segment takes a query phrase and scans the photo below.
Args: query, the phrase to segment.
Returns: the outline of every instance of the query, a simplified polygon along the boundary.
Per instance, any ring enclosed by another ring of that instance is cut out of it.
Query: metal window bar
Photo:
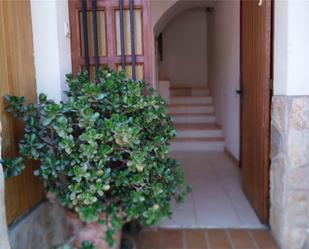
[[[96,4],[96,0],[91,0],[92,6],[92,13],[93,27],[93,31],[94,49],[94,55],[95,69],[97,75],[99,68],[99,63],[98,46],[98,40],[97,23],[97,15]]]
[[[85,67],[85,68],[88,73],[88,78],[89,76],[89,67],[90,69],[89,62],[89,54],[88,39],[88,35],[87,18],[87,0],[82,0],[82,18],[83,24],[82,22],[83,28],[83,33],[84,49]]]
[[[132,77],[135,81],[136,79],[136,69],[135,52],[135,42],[134,25],[134,0],[130,0],[129,4],[130,12],[130,27],[131,45],[131,55],[132,73]]]
[[[123,0],[119,0],[119,8],[120,28],[120,32],[121,50],[121,61],[122,69],[125,70],[125,44],[124,27],[124,12],[123,14],[124,9],[123,4]]]

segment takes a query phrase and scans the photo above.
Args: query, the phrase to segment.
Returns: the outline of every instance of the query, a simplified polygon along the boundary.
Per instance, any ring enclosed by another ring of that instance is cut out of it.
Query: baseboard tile
[[[237,167],[240,167],[240,161],[228,150],[225,146],[224,150],[225,154],[234,162]]]

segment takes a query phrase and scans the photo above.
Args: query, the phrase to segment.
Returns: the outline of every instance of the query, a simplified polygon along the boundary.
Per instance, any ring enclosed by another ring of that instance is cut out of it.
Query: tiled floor
[[[261,228],[265,227],[259,221],[243,192],[241,188],[240,171],[239,169],[224,152],[174,152],[170,155],[180,161],[185,173],[186,178],[188,182],[192,187],[192,191],[186,202],[178,206],[174,205],[174,212],[171,219],[167,219],[158,226],[164,228]]]
[[[147,230],[142,232],[139,236],[139,243],[138,249],[278,249],[277,245],[270,234],[267,229],[245,230],[236,229],[228,230],[221,230],[207,229],[209,230],[197,229],[178,230],[172,229],[159,229],[157,230]]]

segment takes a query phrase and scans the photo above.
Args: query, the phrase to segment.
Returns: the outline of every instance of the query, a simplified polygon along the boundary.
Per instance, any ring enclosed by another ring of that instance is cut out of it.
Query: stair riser
[[[173,114],[186,113],[203,113],[209,114],[214,113],[214,107],[212,106],[196,106],[198,107],[190,106],[182,106],[178,107],[178,106],[176,107],[169,107],[169,113]]]
[[[169,150],[172,151],[224,151],[224,142],[174,142],[170,145]]]
[[[178,97],[174,98],[171,98],[170,103],[173,104],[212,104],[212,97]]]
[[[187,123],[191,124],[198,123],[215,123],[215,117],[213,116],[187,116],[183,115],[185,116],[172,116],[172,119],[174,123],[183,124]]]
[[[210,93],[209,89],[170,89],[170,95],[173,96],[209,96],[210,94]]]
[[[210,95],[210,90],[208,89],[192,89],[191,91],[191,95],[194,96],[206,96]]]
[[[206,130],[208,131],[200,130],[178,130],[177,133],[177,137],[181,137],[198,138],[204,138],[219,137],[223,137],[223,133],[222,130]]]

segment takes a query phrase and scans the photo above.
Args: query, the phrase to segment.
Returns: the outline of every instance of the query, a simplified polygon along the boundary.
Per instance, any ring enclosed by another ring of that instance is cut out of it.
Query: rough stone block
[[[272,205],[275,205],[282,208],[284,200],[283,199],[285,194],[285,190],[284,186],[286,177],[285,178],[286,162],[284,155],[280,155],[278,156],[272,160],[272,166],[270,172],[271,186],[270,190],[270,194]]]
[[[295,168],[303,166],[307,164],[309,164],[309,132],[307,133],[301,130],[297,130],[292,128],[290,128],[288,132],[286,145],[287,147],[287,156],[290,162],[290,166],[291,168]]]
[[[283,139],[284,133],[279,132],[279,130],[274,126],[272,126],[271,129],[271,136],[270,153],[270,157],[273,158],[277,156],[280,152],[283,152]]]
[[[287,227],[284,232],[283,235],[282,246],[281,244],[282,249],[303,249],[303,248],[305,244],[305,230],[301,228],[292,226],[291,227]]]
[[[286,115],[287,111],[286,100],[285,96],[275,96],[272,101],[272,105],[271,122],[272,126],[273,126],[280,132],[284,132],[286,129],[287,121],[287,117]]]
[[[297,227],[305,229],[305,228],[307,224],[307,208],[308,202],[307,195],[306,191],[297,191],[293,190],[295,191],[288,191],[287,198],[287,204],[285,208],[286,218],[289,225],[297,226]]]
[[[295,169],[290,170],[288,174],[288,184],[289,188],[293,189],[297,189],[302,190],[309,189],[309,165],[307,166],[306,166]]]
[[[309,104],[308,97],[300,97],[298,98],[293,98],[293,99],[290,110],[291,116],[290,114],[289,122],[289,126],[290,126],[294,128],[302,130],[307,130],[309,133]]]
[[[17,249],[22,249],[29,248],[33,249],[54,248],[63,244],[69,237],[69,233],[68,228],[66,222],[66,218],[65,214],[64,209],[57,205],[45,202],[41,204],[9,229],[9,237],[12,248]]]

